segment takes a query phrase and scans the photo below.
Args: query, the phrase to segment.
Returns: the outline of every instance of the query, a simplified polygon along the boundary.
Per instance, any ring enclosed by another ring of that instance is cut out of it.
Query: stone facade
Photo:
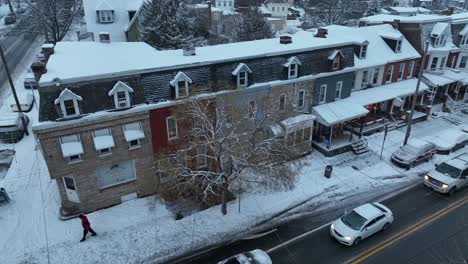
[[[148,111],[121,115],[114,117],[49,128],[36,129],[35,132],[39,142],[52,179],[56,180],[61,195],[63,214],[71,214],[82,212],[89,212],[121,203],[123,196],[135,193],[139,197],[147,196],[156,192],[159,183],[158,179],[154,177],[151,139],[151,131],[149,127],[149,118]],[[96,168],[109,167],[133,159],[136,177],[134,180],[104,188],[99,188],[96,172]],[[60,141],[60,137],[73,134],[79,134],[83,150],[80,162],[70,163],[63,158]],[[112,154],[104,156],[99,156],[95,148],[93,137],[93,130],[110,127],[115,146],[112,150]],[[139,121],[143,125],[145,137],[140,142],[141,147],[129,150],[129,146],[124,137],[122,125]],[[76,191],[79,198],[79,203],[71,202],[67,195],[64,184],[63,176],[74,176]]]

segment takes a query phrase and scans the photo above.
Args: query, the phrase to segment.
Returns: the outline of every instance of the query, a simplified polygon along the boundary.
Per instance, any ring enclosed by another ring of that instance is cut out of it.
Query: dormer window
[[[289,58],[287,62],[282,66],[287,67],[288,73],[288,79],[297,78],[298,76],[298,71],[299,65],[302,65],[301,61],[296,57],[294,56],[290,58]]]
[[[235,69],[232,73],[233,76],[236,76],[237,82],[237,87],[240,88],[244,88],[248,86],[248,79],[249,75],[248,74],[252,73],[252,71],[246,64],[242,63],[240,63]]]
[[[174,78],[170,83],[174,88],[175,90],[175,97],[176,99],[180,98],[184,98],[189,96],[189,86],[192,82],[192,81],[186,74],[182,72],[178,72]]]
[[[397,40],[396,43],[395,52],[401,52],[402,40]]]
[[[130,97],[130,93],[133,93],[133,89],[126,84],[121,81],[118,81],[114,86],[108,93],[109,96],[114,96],[114,99],[115,109],[121,109],[128,108],[131,106]]]
[[[431,32],[431,40],[433,47],[441,47],[445,45],[446,43],[446,38],[445,33],[448,28],[449,24],[447,23],[441,22],[439,22],[435,24]]]
[[[113,9],[105,0],[101,0],[101,1],[96,8],[97,15],[97,19],[99,23],[113,23],[114,21],[114,13]]]
[[[55,105],[60,105],[60,109],[64,118],[67,118],[79,116],[80,114],[78,102],[83,100],[82,98],[66,88],[61,92],[59,96],[55,101]]]
[[[336,50],[327,58],[332,61],[331,68],[332,70],[336,70],[340,69],[341,65],[341,59],[344,57],[341,51],[337,50]]]
[[[360,59],[364,59],[366,58],[368,45],[369,44],[367,41],[365,42],[360,46],[360,50],[359,57]]]

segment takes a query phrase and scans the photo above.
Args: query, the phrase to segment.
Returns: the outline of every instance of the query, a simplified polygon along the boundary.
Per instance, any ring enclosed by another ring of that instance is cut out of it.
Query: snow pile
[[[458,144],[463,144],[468,141],[468,133],[461,131],[463,130],[457,129],[448,129],[441,131],[439,130],[437,134],[425,137],[423,139],[427,141],[432,142],[436,145],[438,150],[441,151],[448,151],[452,149]]]

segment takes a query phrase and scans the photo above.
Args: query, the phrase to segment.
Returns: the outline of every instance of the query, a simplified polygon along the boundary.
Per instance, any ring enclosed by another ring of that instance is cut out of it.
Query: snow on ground
[[[55,181],[50,179],[46,166],[40,151],[36,148],[34,136],[25,137],[20,143],[12,145],[0,143],[0,149],[10,148],[15,149],[17,153],[10,169],[4,179],[0,181],[0,186],[5,187],[9,193],[12,203],[0,207],[0,224],[2,231],[0,238],[0,246],[3,263],[143,263],[155,260],[160,261],[213,243],[217,243],[234,238],[273,216],[278,212],[311,199],[315,203],[336,203],[349,196],[359,193],[372,193],[381,192],[385,189],[420,180],[417,175],[433,168],[435,163],[449,158],[449,156],[436,155],[433,161],[421,164],[409,171],[396,167],[389,161],[391,153],[400,147],[404,136],[404,129],[389,132],[385,144],[382,161],[379,157],[383,138],[382,132],[368,137],[370,152],[359,157],[351,153],[347,153],[331,158],[327,158],[317,152],[295,162],[301,168],[294,189],[272,193],[264,190],[253,193],[242,194],[241,213],[238,212],[238,200],[228,203],[228,215],[222,216],[218,206],[193,214],[177,222],[160,199],[155,196],[129,201],[117,206],[95,212],[88,215],[94,229],[98,232],[98,237],[91,237],[84,243],[77,242],[81,239],[81,226],[79,220],[59,221],[58,216],[60,199]],[[431,135],[441,127],[459,127],[443,118],[431,119],[413,126],[413,136],[419,138]],[[21,85],[26,67],[14,73],[19,93],[29,93]],[[323,176],[324,167],[330,164],[334,165],[333,175],[329,180]],[[454,113],[453,116],[461,121],[460,128],[468,124],[468,115]],[[29,115],[32,123],[37,122],[37,107]],[[34,56],[33,51],[25,60],[24,65],[28,65]],[[4,113],[10,110],[4,105],[0,112]],[[466,152],[466,147],[451,155]],[[2,101],[7,98],[4,94]]]

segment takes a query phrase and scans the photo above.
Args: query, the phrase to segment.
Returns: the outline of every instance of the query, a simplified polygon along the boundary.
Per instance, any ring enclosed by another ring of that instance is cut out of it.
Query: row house
[[[334,25],[327,27],[329,37],[337,37],[359,39],[360,45],[355,45],[353,54],[355,66],[352,77],[351,91],[343,97],[340,83],[332,86],[331,92],[325,89],[329,84],[316,84],[315,87],[322,90],[312,111],[317,118],[317,123],[315,127],[313,144],[322,152],[327,155],[331,155],[349,150],[363,136],[383,129],[389,121],[396,125],[404,124],[410,107],[410,103],[416,87],[416,70],[419,64],[420,56],[405,37],[391,25],[387,24],[360,28],[352,28]],[[427,109],[420,104],[418,118],[423,119],[427,117]],[[428,88],[424,83],[420,90],[421,97]]]
[[[444,105],[460,100],[465,96],[467,75],[464,71],[460,71],[460,64],[463,69],[465,64],[460,55],[463,49],[460,46],[464,32],[460,27],[459,22],[454,23],[454,20],[449,16],[420,14],[408,17],[392,15],[379,15],[362,18],[360,22],[361,26],[386,23],[390,23],[397,27],[417,50],[421,55],[424,51],[425,44],[428,44],[428,53],[426,54],[423,78],[424,83],[430,87],[429,91],[420,102],[430,106],[437,105]]]
[[[34,131],[39,142],[52,179],[56,180],[62,200],[62,212],[63,216],[92,211],[114,205],[126,200],[160,192],[169,176],[158,173],[162,157],[184,148],[189,139],[189,130],[196,125],[186,114],[192,100],[205,100],[213,106],[209,109],[227,106],[233,119],[247,114],[255,123],[273,111],[275,118],[264,124],[263,129],[268,137],[275,136],[283,137],[289,146],[300,156],[312,151],[312,134],[315,116],[311,114],[312,106],[322,103],[327,103],[350,96],[354,79],[354,51],[364,43],[350,39],[338,37],[327,37],[326,30],[322,29],[315,33],[302,31],[293,36],[180,50],[158,51],[144,43],[114,42],[60,42],[54,47],[44,47],[45,63],[36,63],[31,66],[40,84],[39,123],[34,126]],[[185,158],[187,164],[201,168],[212,165],[204,159]],[[202,156],[206,151],[201,144],[193,156]]]

